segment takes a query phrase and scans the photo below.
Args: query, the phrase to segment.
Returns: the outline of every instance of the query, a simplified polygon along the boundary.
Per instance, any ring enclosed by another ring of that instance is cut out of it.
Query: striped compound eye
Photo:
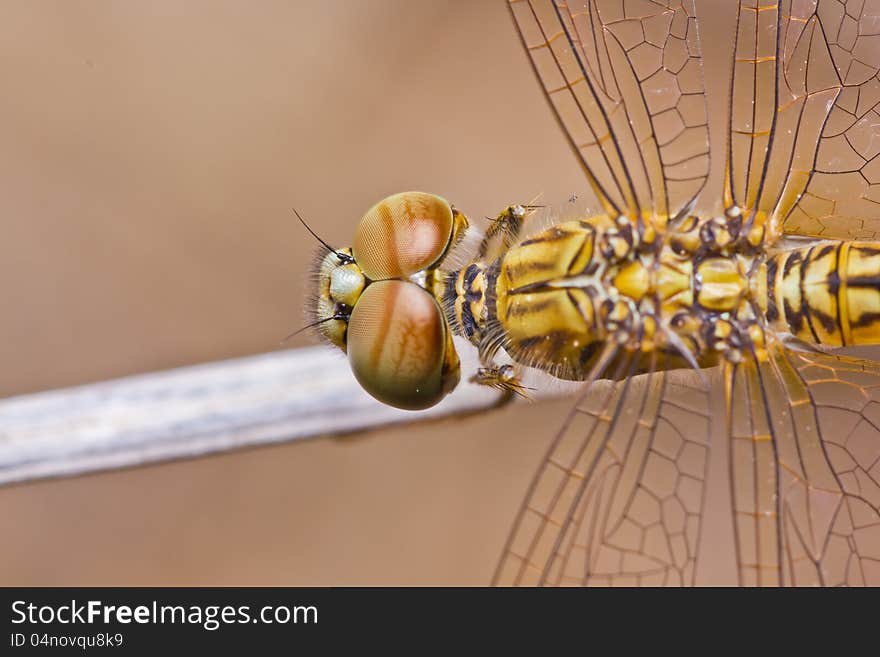
[[[347,337],[347,352],[352,371],[363,388],[379,401],[402,409],[417,410],[436,405],[459,381],[459,363],[439,305],[425,290],[410,282],[387,280],[373,283],[365,288],[350,316]]]
[[[367,277],[374,280],[408,277],[433,265],[445,254],[451,244],[455,226],[454,213],[449,203],[438,196],[421,192],[404,192],[387,197],[372,207],[361,220],[356,230],[352,251],[357,263]]]

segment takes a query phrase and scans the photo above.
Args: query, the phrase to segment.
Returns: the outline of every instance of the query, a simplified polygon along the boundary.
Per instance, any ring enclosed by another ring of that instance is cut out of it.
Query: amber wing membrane
[[[740,585],[880,585],[880,364],[833,355],[779,351],[769,362],[758,367],[751,363],[741,367],[732,379],[730,454],[731,492],[736,533],[736,553]]]
[[[581,163],[592,188],[609,216],[626,215],[639,221],[649,217],[661,224],[689,206],[704,185],[709,169],[708,134],[702,66],[692,0],[578,0],[509,0],[509,5],[525,47],[555,113]]]
[[[730,100],[730,128],[727,159],[725,201],[749,212],[762,212],[786,233],[838,239],[880,239],[880,113],[880,0],[740,0]]]
[[[584,393],[553,442],[527,494],[494,577],[495,585],[691,585],[694,581],[708,459],[709,402],[706,387],[692,372],[680,372],[631,377],[618,383],[600,382]]]

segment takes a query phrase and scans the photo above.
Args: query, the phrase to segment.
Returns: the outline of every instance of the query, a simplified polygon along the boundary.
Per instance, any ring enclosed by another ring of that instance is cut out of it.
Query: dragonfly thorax
[[[760,326],[766,306],[766,290],[761,275],[763,262],[749,243],[721,234],[713,220],[688,217],[672,230],[657,229],[649,222],[650,239],[643,239],[644,228],[629,230],[627,223],[601,215],[556,224],[515,244],[492,263],[475,262],[449,275],[441,293],[449,321],[454,330],[478,345],[489,343],[505,350],[516,362],[548,371],[559,379],[586,379],[606,343],[616,343],[631,353],[636,350],[644,361],[660,356],[668,367],[710,366],[724,355],[737,360],[742,349],[764,346]]]

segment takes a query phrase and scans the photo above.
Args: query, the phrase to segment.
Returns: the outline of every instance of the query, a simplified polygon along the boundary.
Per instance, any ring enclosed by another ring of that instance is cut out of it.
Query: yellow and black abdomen
[[[767,260],[768,320],[775,330],[786,331],[807,342],[832,346],[848,346],[880,343],[880,242],[833,242],[780,253]]]

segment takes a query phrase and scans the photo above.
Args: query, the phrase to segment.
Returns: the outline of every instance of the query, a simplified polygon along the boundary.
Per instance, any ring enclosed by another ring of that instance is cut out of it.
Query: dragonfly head
[[[347,354],[353,373],[363,388],[379,401],[402,409],[417,410],[435,405],[458,384],[460,376],[460,363],[452,341],[452,333],[443,311],[428,287],[425,271],[436,267],[467,226],[467,220],[442,198],[421,192],[408,192],[387,197],[369,209],[358,224],[352,248],[331,250],[320,259],[317,275],[316,325],[322,336]]]

